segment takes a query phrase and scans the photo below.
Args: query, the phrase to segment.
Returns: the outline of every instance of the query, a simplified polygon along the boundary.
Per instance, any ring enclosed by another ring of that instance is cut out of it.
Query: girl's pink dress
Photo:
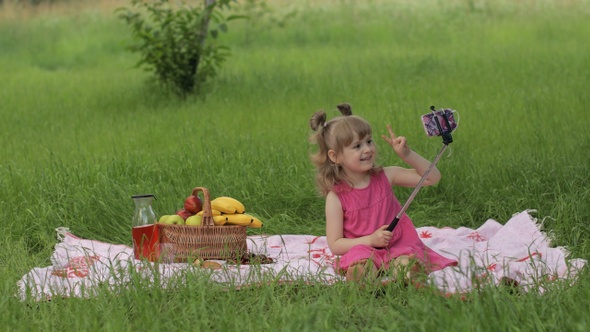
[[[358,189],[352,188],[346,183],[340,183],[332,189],[338,196],[342,206],[344,215],[343,226],[343,235],[347,238],[355,238],[369,235],[382,226],[390,223],[401,209],[401,205],[394,195],[385,173],[382,171],[371,176],[370,183],[366,188]],[[429,248],[421,241],[411,220],[404,214],[393,231],[393,237],[387,247],[378,249],[367,245],[357,245],[353,247],[336,262],[336,268],[345,271],[356,262],[367,259],[371,259],[377,268],[388,268],[389,262],[402,255],[408,255],[422,262],[429,273],[450,266],[457,265],[457,261],[443,256]]]

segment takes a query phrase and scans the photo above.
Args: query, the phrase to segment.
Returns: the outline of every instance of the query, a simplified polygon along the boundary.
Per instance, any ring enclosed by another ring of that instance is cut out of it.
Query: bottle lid
[[[132,197],[133,199],[138,198],[143,198],[152,197],[157,200],[157,199],[154,194],[141,194],[137,195],[133,195]]]

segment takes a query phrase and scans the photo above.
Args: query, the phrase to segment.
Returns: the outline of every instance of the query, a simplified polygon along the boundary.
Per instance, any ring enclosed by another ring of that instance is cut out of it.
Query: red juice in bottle
[[[150,261],[156,261],[159,257],[160,253],[159,246],[159,232],[158,228],[156,224],[150,224],[146,225],[138,226],[132,228],[133,247],[135,259],[146,259]]]

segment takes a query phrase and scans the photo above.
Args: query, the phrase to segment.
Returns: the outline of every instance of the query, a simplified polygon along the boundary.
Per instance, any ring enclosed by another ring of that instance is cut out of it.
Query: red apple
[[[186,221],[187,218],[193,215],[192,213],[185,209],[181,209],[177,211],[176,214],[180,216]]]
[[[195,214],[201,211],[202,209],[202,201],[200,197],[195,195],[191,195],[186,198],[184,202],[184,209],[188,211],[193,214]]]

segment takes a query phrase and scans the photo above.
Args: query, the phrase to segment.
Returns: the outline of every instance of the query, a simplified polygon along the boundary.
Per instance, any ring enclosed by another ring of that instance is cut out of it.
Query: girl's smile
[[[370,154],[372,155],[362,157],[361,160],[362,161],[372,161],[373,159],[373,154]]]

